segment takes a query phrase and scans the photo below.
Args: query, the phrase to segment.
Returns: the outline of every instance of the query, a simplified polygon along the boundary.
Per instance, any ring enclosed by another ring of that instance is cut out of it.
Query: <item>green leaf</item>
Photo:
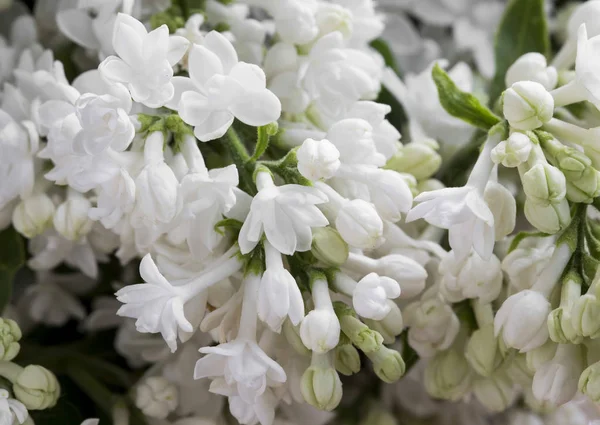
[[[23,238],[11,227],[0,232],[0,312],[4,310],[11,297],[14,277],[17,271],[22,267],[25,262],[25,248]]]
[[[485,106],[472,94],[461,91],[443,69],[437,63],[432,71],[432,76],[437,87],[440,103],[449,114],[483,130],[488,130],[502,120]]]
[[[544,0],[511,0],[505,10],[496,35],[495,47],[496,74],[493,80],[490,92],[490,97],[493,102],[498,98],[505,88],[505,76],[508,69],[519,57],[528,52],[539,52],[548,57],[550,50],[550,40],[544,7]]]

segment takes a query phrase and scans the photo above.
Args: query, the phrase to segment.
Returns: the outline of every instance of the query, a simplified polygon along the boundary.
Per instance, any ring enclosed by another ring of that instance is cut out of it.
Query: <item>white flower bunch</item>
[[[40,423],[36,410],[61,409],[60,388],[78,387],[95,407],[77,417],[109,417],[115,425],[222,425],[226,423],[284,425],[340,423],[349,416],[364,425],[396,424],[395,411],[441,423],[488,423],[499,418],[517,424],[544,420],[578,424],[590,402],[600,403],[600,271],[600,201],[600,149],[596,149],[600,100],[595,55],[600,33],[598,0],[578,5],[564,24],[558,18],[552,27],[562,46],[550,63],[547,11],[540,0],[499,1],[249,0],[155,0],[63,1],[36,4],[35,19],[13,4],[4,13],[12,17],[9,36],[0,40],[0,245],[0,284],[16,291],[0,295],[0,309],[7,305],[0,331],[0,425]],[[404,40],[384,41],[395,25],[406,25],[419,47],[403,48]],[[516,31],[533,42],[529,53],[513,38]],[[405,17],[418,18],[424,41]],[[26,368],[11,362],[21,349]],[[50,24],[41,15],[56,17]]]

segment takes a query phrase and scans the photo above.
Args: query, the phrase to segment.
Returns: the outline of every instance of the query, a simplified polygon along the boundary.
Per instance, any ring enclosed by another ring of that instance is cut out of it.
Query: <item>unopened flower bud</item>
[[[539,163],[533,167],[523,175],[522,179],[524,192],[530,200],[536,203],[544,205],[551,203],[555,204],[560,202],[566,196],[566,180],[564,175],[558,168],[546,163]]]
[[[517,389],[511,379],[503,373],[496,373],[491,378],[483,379],[478,379],[474,381],[473,388],[473,393],[479,402],[492,412],[501,412],[507,409],[514,401],[517,395]]]
[[[318,228],[313,228],[312,234],[313,236],[311,248],[311,252],[318,260],[331,267],[338,267],[345,263],[348,257],[349,251],[348,245],[337,230],[331,227],[320,227]]]
[[[308,138],[296,152],[298,163],[297,168],[301,175],[312,181],[332,178],[340,166],[340,161],[339,159],[340,153],[336,147],[329,141],[325,139],[319,141]]]
[[[399,352],[393,350],[381,345],[378,350],[366,354],[373,364],[373,368],[377,376],[384,382],[389,383],[393,383],[399,380],[404,374],[406,369],[406,365]]]
[[[600,172],[589,166],[583,173],[580,179],[569,181],[567,181],[567,199],[573,202],[582,203],[591,203],[595,197],[600,196]]]
[[[88,216],[91,206],[90,201],[82,197],[73,197],[58,206],[53,220],[55,229],[64,237],[70,240],[75,241],[86,235],[91,229],[93,225],[93,221]]]
[[[402,147],[387,163],[385,168],[393,170],[402,173],[407,173],[414,176],[418,180],[423,180],[428,178],[435,174],[439,169],[442,161],[441,157],[436,150],[440,147],[432,139],[431,143],[410,143]]]
[[[471,386],[473,373],[463,354],[457,350],[451,349],[446,351],[438,353],[428,364],[425,370],[424,381],[427,392],[434,397],[447,400],[456,401],[460,399],[470,390]]]
[[[570,211],[568,202],[565,198],[559,204],[554,204],[542,205],[528,199],[526,199],[524,209],[527,220],[542,233],[554,234],[565,228],[571,221]]]
[[[583,337],[577,334],[572,326],[571,315],[569,310],[563,307],[559,307],[551,312],[548,316],[548,323],[549,335],[553,342],[564,344],[570,343],[579,344],[583,339]]]
[[[575,332],[579,335],[593,339],[600,337],[600,320],[597,319],[600,317],[600,302],[596,296],[588,293],[582,296],[577,300],[574,303],[571,310],[571,323]]]
[[[325,310],[318,310],[316,309],[309,312],[301,323],[300,332],[301,339],[306,347],[312,350],[320,353],[324,353],[334,348],[339,341],[340,324],[334,312]]]
[[[473,369],[481,376],[488,377],[502,364],[502,357],[499,351],[497,338],[495,337],[493,324],[488,324],[473,332],[466,346],[465,353],[465,357]]]
[[[533,130],[540,127],[552,118],[554,110],[554,99],[542,84],[531,81],[522,81],[514,84],[503,93],[503,112],[505,117],[513,128],[524,131]]]
[[[391,307],[388,301],[400,297],[400,286],[397,281],[385,276],[380,276],[376,273],[370,273],[361,279],[357,284],[353,294],[353,306],[356,312],[362,317],[375,320],[381,320],[385,318],[390,311]]]
[[[506,86],[509,87],[518,82],[525,81],[531,81],[539,83],[547,90],[551,90],[555,88],[558,80],[558,72],[554,67],[548,66],[545,56],[536,52],[531,52],[523,55],[510,66],[505,77]]]
[[[512,295],[506,299],[496,314],[494,321],[495,335],[501,334],[504,341],[508,347],[519,349],[522,352],[526,352],[544,344],[548,340],[547,317],[551,310],[551,305],[544,295],[533,290],[525,290]]]
[[[352,375],[360,371],[361,367],[360,355],[355,347],[351,344],[339,344],[335,349],[334,353],[335,359],[335,367],[338,372],[346,376]]]
[[[533,146],[529,137],[523,133],[519,132],[513,132],[508,139],[499,143],[491,152],[491,157],[495,164],[502,164],[502,165],[509,168],[516,167],[528,160]]]
[[[323,410],[330,411],[334,409],[338,406],[342,396],[342,384],[335,368],[330,365],[328,354],[318,354],[314,353],[311,366],[304,372],[301,381],[301,392],[306,402],[318,409]]]
[[[595,403],[600,403],[600,361],[589,366],[584,370],[579,379],[578,386],[579,391],[591,399]]]
[[[56,377],[52,372],[41,366],[35,365],[27,365],[19,374],[13,384],[13,391],[17,399],[21,402],[30,410],[43,410],[55,405],[60,395],[60,386]]]
[[[160,376],[146,378],[136,389],[135,405],[145,414],[150,417],[160,419],[164,419],[173,411],[178,407],[178,395],[177,388],[166,379]]]
[[[591,167],[592,162],[590,158],[582,152],[574,148],[566,147],[563,148],[554,153],[557,166],[563,173],[568,181],[580,180],[583,176],[585,171]]]
[[[16,357],[20,350],[20,346],[19,342],[22,336],[20,328],[16,322],[10,319],[0,318],[0,360],[5,361],[10,361]]]
[[[55,209],[54,205],[49,197],[44,193],[33,195],[21,201],[13,211],[12,222],[16,230],[27,238],[31,238],[44,232],[47,227],[51,225]]]
[[[380,245],[383,241],[383,222],[372,204],[360,199],[355,199],[345,203],[341,208],[335,221],[336,227],[343,239],[351,246],[362,249],[373,249]]]
[[[355,345],[362,351],[366,353],[372,352],[378,349],[383,343],[383,337],[377,332],[371,329],[352,314],[343,312],[339,313],[340,319],[340,323],[342,331],[350,340]]]

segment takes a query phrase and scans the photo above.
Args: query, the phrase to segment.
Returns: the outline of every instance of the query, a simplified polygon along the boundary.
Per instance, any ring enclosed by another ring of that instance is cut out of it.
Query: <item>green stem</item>
[[[15,383],[18,377],[24,368],[12,362],[6,361],[0,361],[0,376],[1,376],[9,380],[10,382]]]
[[[257,142],[252,157],[248,160],[251,162],[255,162],[261,158],[264,153],[265,153],[269,146],[270,137],[277,134],[278,128],[277,123],[272,123],[267,125],[258,127],[257,132]]]
[[[229,152],[235,165],[237,167],[240,179],[240,187],[245,191],[251,195],[255,195],[257,192],[256,188],[253,183],[253,172],[254,164],[250,162],[251,158],[247,150],[236,131],[233,127],[230,127],[227,132],[226,136],[222,138],[224,145]]]
[[[89,396],[93,400],[95,404],[99,406],[108,416],[112,416],[114,406],[116,401],[113,393],[84,369],[76,364],[72,364],[67,367],[67,373],[72,380],[77,384],[79,388]]]

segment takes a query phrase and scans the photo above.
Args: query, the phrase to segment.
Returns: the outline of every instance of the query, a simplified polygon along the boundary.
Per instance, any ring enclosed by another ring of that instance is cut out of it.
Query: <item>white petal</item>
[[[223,70],[227,75],[238,62],[238,56],[232,44],[220,33],[216,31],[211,31],[204,39],[204,46],[218,56],[223,66]]]
[[[188,68],[190,76],[196,86],[203,87],[212,76],[216,74],[223,74],[223,64],[216,54],[205,47],[198,45],[194,45],[189,55]]]
[[[100,48],[100,44],[92,29],[92,20],[86,12],[82,9],[77,9],[73,9],[61,10],[56,16],[56,22],[61,32],[76,43],[86,48],[96,50]]]
[[[234,117],[229,111],[213,111],[208,116],[205,121],[199,124],[194,127],[194,134],[199,140],[204,142],[216,139],[223,136],[227,131],[233,122]]]
[[[281,104],[278,98],[269,90],[265,89],[258,92],[249,93],[240,97],[236,103],[230,107],[231,112],[241,121],[252,126],[262,126],[278,120],[281,114]]]
[[[189,46],[190,42],[186,38],[179,36],[170,36],[169,41],[167,56],[168,62],[173,66],[179,62],[182,58],[186,52]]]
[[[165,105],[166,107],[174,110],[178,109],[182,94],[188,91],[197,91],[196,87],[191,79],[187,77],[174,76],[171,81],[174,87],[174,94],[170,101]]]

